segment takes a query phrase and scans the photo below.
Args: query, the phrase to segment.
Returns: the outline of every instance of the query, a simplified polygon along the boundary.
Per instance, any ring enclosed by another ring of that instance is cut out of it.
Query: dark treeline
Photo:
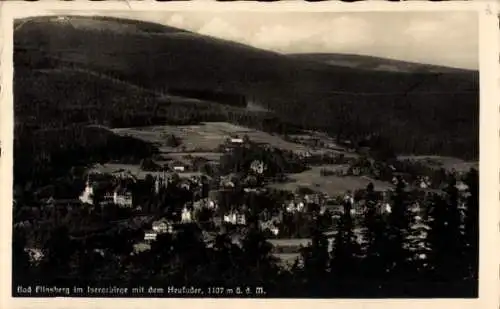
[[[170,94],[189,98],[193,98],[197,99],[216,103],[225,104],[231,106],[246,108],[247,104],[247,98],[243,95],[232,93],[218,91],[204,90],[188,89],[170,88],[166,91]]]
[[[85,167],[91,164],[108,162],[112,160],[118,160],[122,162],[139,163],[142,158],[147,158],[157,152],[156,147],[143,141],[128,137],[118,136],[104,128],[81,125],[77,124],[60,128],[33,131],[25,130],[16,133],[14,144],[14,184],[24,186],[28,185],[34,189],[51,183],[54,179],[67,176],[72,167]]]

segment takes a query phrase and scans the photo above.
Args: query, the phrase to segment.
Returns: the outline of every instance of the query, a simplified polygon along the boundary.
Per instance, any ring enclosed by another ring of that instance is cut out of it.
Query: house
[[[79,198],[82,203],[86,204],[93,205],[94,201],[94,191],[93,186],[89,180],[89,178],[86,183],[86,186]]]
[[[170,169],[175,172],[184,172],[188,170],[189,170],[190,165],[189,161],[180,159],[177,159],[170,161],[168,165],[169,165]]]
[[[148,242],[155,241],[157,238],[158,233],[152,230],[148,230],[150,231],[146,231],[144,237],[144,241]]]
[[[382,206],[382,213],[385,213],[390,214],[392,212],[392,208],[390,204],[388,203],[383,203]]]
[[[417,202],[415,202],[411,204],[410,209],[409,207],[410,212],[415,213],[419,213],[423,210],[422,209],[419,203]]]
[[[185,170],[185,166],[181,165],[175,165],[174,167],[173,165],[173,170],[177,172],[184,172]]]
[[[191,188],[191,184],[190,180],[184,178],[180,180],[179,185],[178,183],[179,188],[181,188],[185,190],[188,190],[188,192]]]
[[[257,193],[259,192],[258,188],[247,188],[249,187],[245,188],[244,189],[243,188],[244,192],[249,193]]]
[[[102,257],[106,256],[105,255],[105,251],[104,250],[99,248],[96,248],[92,251],[95,253],[101,256]]]
[[[230,212],[224,215],[223,217],[223,221],[230,224],[237,225],[246,225],[246,216],[244,213],[240,213],[235,211],[230,211]]]
[[[238,213],[236,216],[236,223],[240,225],[246,225],[246,218],[245,214],[241,213]]]
[[[269,229],[270,231],[274,236],[278,236],[280,231],[278,227],[274,226],[273,226]]]
[[[181,215],[181,222],[184,223],[188,223],[192,222],[192,211],[186,208],[185,206],[182,210]]]
[[[165,220],[159,220],[152,223],[152,230],[158,234],[173,233],[173,227],[172,223]]]
[[[198,209],[207,208],[213,210],[217,209],[217,206],[216,201],[212,200],[208,198],[204,198],[206,199],[201,199],[197,201],[194,202],[193,205],[194,208],[200,210]]]
[[[35,248],[25,248],[24,250],[28,255],[31,263],[35,263],[35,264],[39,262],[44,258],[44,254],[42,250],[43,249]]]
[[[347,202],[351,204],[351,206],[354,205],[354,199],[353,195],[349,192],[348,193],[344,195],[344,202],[346,202],[347,204]]]
[[[312,155],[310,151],[309,150],[305,150],[299,149],[301,150],[295,150],[293,151],[294,155],[295,155],[301,158],[308,158],[312,157]]]
[[[217,206],[216,201],[210,200],[208,200],[207,205],[209,209],[217,209]]]
[[[237,221],[236,214],[237,213],[228,213],[230,214],[225,214],[223,217],[223,221],[227,223],[229,223],[235,225]]]
[[[167,183],[165,177],[161,176],[156,176],[155,179],[154,188],[155,186],[155,193],[158,195],[161,189],[166,187],[167,185]]]
[[[301,201],[290,201],[286,204],[285,205],[286,211],[291,213],[298,212],[302,212],[305,208],[305,203]]]
[[[255,160],[251,163],[250,168],[250,170],[259,175],[263,174],[266,168],[263,162],[259,160]]]
[[[418,180],[418,186],[422,189],[426,189],[430,187],[431,185],[430,178],[427,176],[423,177],[419,177]]]
[[[457,181],[456,187],[459,191],[464,192],[462,191],[467,191],[469,189],[468,184],[467,186],[464,182],[460,181]]]
[[[230,143],[235,144],[243,144],[244,141],[243,138],[237,137],[239,136],[235,136],[230,138]]]
[[[274,236],[277,236],[279,233],[279,229],[273,221],[269,220],[268,221],[260,222],[260,228],[263,230],[267,230],[271,232]]]
[[[123,207],[131,208],[133,205],[132,193],[130,192],[126,189],[121,187],[117,187],[119,188],[116,188],[113,194],[113,203],[117,205]]]

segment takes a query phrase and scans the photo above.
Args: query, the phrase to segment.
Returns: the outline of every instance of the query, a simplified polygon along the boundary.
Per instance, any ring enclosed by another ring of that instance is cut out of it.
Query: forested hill
[[[456,72],[452,70],[433,71],[397,72],[393,70],[370,70],[323,63],[262,50],[236,43],[200,35],[180,29],[136,21],[96,17],[39,17],[17,21],[14,28],[16,78],[31,78],[32,71],[21,68],[54,69],[65,67],[77,67],[107,75],[153,91],[166,91],[170,88],[206,91],[210,90],[250,96],[284,119],[309,128],[321,128],[349,139],[357,139],[371,133],[378,133],[387,137],[396,151],[402,153],[443,154],[476,159],[478,152],[478,87],[478,72]],[[51,101],[51,96],[65,96],[54,92],[42,101]],[[28,87],[21,91],[28,93],[34,89]],[[143,110],[142,104],[137,103],[137,111]],[[108,104],[103,100],[98,104]]]

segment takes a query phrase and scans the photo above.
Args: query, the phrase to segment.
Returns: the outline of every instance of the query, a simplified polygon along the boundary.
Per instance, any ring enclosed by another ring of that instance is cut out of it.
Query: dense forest
[[[92,147],[91,143],[98,142],[100,138],[93,138],[94,130],[84,129],[85,125],[93,124],[114,127],[125,127],[170,124],[182,125],[195,124],[204,121],[225,121],[269,132],[284,134],[290,134],[298,131],[302,128],[322,129],[341,140],[351,140],[355,145],[372,147],[374,153],[399,154],[404,153],[419,154],[440,154],[472,159],[477,158],[478,148],[478,123],[468,128],[467,135],[451,128],[447,139],[442,136],[446,129],[433,126],[426,119],[453,117],[458,119],[462,113],[449,113],[445,107],[430,101],[428,109],[408,110],[407,105],[403,108],[393,104],[391,108],[377,108],[378,103],[366,103],[366,111],[363,111],[363,102],[346,106],[339,106],[339,116],[333,119],[331,126],[319,128],[308,124],[301,126],[285,120],[275,113],[254,111],[207,102],[176,101],[172,99],[159,97],[132,87],[125,87],[112,81],[69,69],[61,71],[30,71],[19,69],[15,82],[15,152],[19,154],[24,153],[33,155],[34,159],[16,155],[16,165],[27,167],[53,151],[53,147],[42,141],[48,139],[58,140],[58,157],[68,148],[67,159],[73,155],[71,148],[75,141],[71,134],[61,134],[59,132],[81,130],[80,134],[87,134],[86,142],[79,144],[83,147]],[[416,117],[422,120],[413,134],[397,127],[406,123],[396,121],[390,116],[395,113]],[[118,147],[126,158],[129,147]],[[108,145],[109,152],[117,152],[113,149],[114,145]],[[458,124],[469,121],[465,119],[452,122]],[[467,108],[467,105],[458,105],[454,109]],[[377,136],[377,139],[371,138],[367,143],[367,137]],[[151,152],[147,151],[138,160]],[[88,156],[89,163],[93,156]],[[420,134],[424,130],[429,132]],[[471,144],[472,138],[476,141]],[[33,148],[36,143],[38,148]],[[139,104],[141,109],[137,110]]]

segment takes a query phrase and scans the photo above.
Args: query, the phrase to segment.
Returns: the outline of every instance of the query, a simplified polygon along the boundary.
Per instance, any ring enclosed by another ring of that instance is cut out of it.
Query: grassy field
[[[209,161],[218,162],[224,153],[219,152],[172,152],[174,153],[169,153],[163,156],[166,158],[174,160],[179,160],[188,157],[197,158],[201,158],[205,159]]]
[[[152,143],[158,146],[160,152],[171,155],[180,152],[185,153],[189,152],[204,153],[210,153],[217,152],[218,146],[225,142],[227,138],[236,135],[240,136],[247,135],[252,142],[265,143],[282,150],[295,151],[308,151],[314,154],[320,154],[328,152],[339,152],[339,150],[331,150],[327,148],[315,148],[301,144],[286,141],[280,136],[224,122],[205,122],[198,125],[176,126],[158,126],[135,128],[122,128],[112,129],[113,133],[124,136],[129,136]],[[182,139],[182,144],[176,148],[166,145],[167,137],[172,134]]]
[[[315,166],[308,170],[301,173],[288,175],[292,181],[287,183],[271,184],[270,186],[277,189],[293,191],[300,187],[304,187],[333,196],[345,193],[348,190],[354,190],[364,188],[371,182],[372,182],[377,190],[382,190],[391,188],[392,184],[385,182],[379,181],[366,177],[344,176],[346,177],[334,176],[323,176],[319,173],[323,168],[332,169],[332,165],[326,165],[324,166]]]
[[[139,165],[129,164],[125,164],[110,163],[106,164],[101,164],[95,165],[87,171],[90,173],[117,174],[122,172],[131,174],[139,179],[145,179],[147,175],[156,176],[162,176],[164,172],[146,171],[142,170]],[[193,176],[199,176],[203,175],[199,172],[181,172],[177,174],[182,178],[189,178]]]
[[[139,165],[129,164],[120,164],[110,163],[108,164],[98,164],[93,166],[88,172],[90,173],[117,174],[122,172],[129,173],[133,175],[139,179],[143,179],[149,174],[153,176],[159,176],[163,173],[159,172],[151,172],[142,170]]]
[[[465,161],[459,158],[450,157],[442,156],[425,156],[399,156],[398,159],[403,160],[408,160],[422,163],[434,168],[438,169],[439,168],[443,168],[447,170],[455,170],[458,172],[467,172],[472,168],[479,169],[479,162],[475,162]]]

